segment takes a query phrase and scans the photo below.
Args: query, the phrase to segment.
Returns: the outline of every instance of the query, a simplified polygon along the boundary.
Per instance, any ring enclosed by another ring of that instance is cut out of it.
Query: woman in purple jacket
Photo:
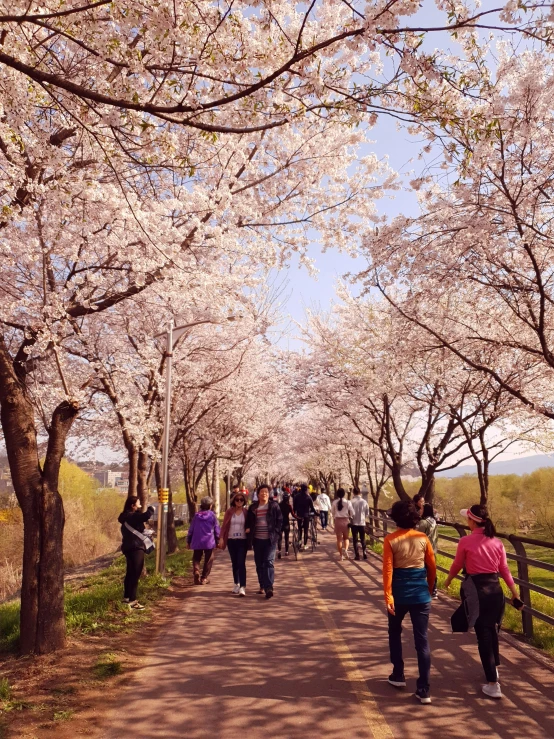
[[[213,500],[209,497],[203,497],[200,504],[200,511],[193,517],[187,536],[188,547],[193,550],[194,585],[207,584],[213,563],[215,547],[217,547],[220,534],[220,529],[216,515],[212,510]],[[200,576],[200,563],[203,555],[204,561],[202,573]]]

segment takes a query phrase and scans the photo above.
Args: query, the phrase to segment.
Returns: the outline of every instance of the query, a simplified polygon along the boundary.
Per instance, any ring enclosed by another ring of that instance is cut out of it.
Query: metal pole
[[[230,506],[231,484],[231,475],[230,468],[227,473],[227,483],[226,504],[226,508],[227,510]],[[229,464],[230,466],[230,462],[229,460]]]
[[[166,355],[165,412],[162,457],[162,489],[158,491],[159,506],[156,563],[156,572],[163,575],[165,571],[165,566],[167,531],[168,495],[168,477],[171,399],[172,365],[173,333],[173,320],[171,320],[167,332]]]

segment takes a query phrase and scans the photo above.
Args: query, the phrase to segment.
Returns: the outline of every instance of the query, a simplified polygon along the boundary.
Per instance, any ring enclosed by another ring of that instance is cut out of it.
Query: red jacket
[[[222,549],[226,549],[230,527],[231,519],[235,512],[235,506],[231,506],[225,513],[220,533],[220,543],[223,543]],[[245,528],[246,524],[247,511],[243,506],[243,513],[245,521]]]

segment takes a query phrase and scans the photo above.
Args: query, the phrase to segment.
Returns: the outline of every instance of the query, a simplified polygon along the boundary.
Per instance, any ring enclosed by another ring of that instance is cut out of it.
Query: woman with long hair
[[[140,513],[141,505],[138,496],[131,496],[126,499],[123,510],[117,519],[121,525],[122,541],[121,550],[126,558],[126,573],[124,581],[124,593],[123,602],[128,603],[131,610],[142,610],[145,608],[137,600],[138,583],[144,566],[144,560],[146,548],[145,535],[144,537],[145,523],[154,515],[154,508],[150,506],[144,513]]]
[[[246,495],[241,491],[237,491],[231,500],[230,506],[225,514],[221,529],[219,548],[223,550],[227,547],[229,552],[232,566],[234,585],[232,592],[241,596],[246,596],[246,565],[247,547],[246,520],[247,516],[246,505]]]
[[[349,558],[348,552],[349,542],[349,524],[350,520],[354,515],[354,511],[352,505],[349,500],[344,500],[346,493],[343,488],[339,488],[333,501],[331,509],[334,521],[334,526],[337,544],[337,548],[340,560]]]
[[[508,566],[506,552],[503,544],[496,536],[496,530],[485,505],[474,505],[467,509],[461,510],[460,514],[466,518],[471,534],[461,537],[457,547],[456,555],[444,584],[446,589],[462,568],[466,574],[461,588],[462,606],[456,614],[462,616],[463,626],[456,628],[453,616],[453,629],[466,631],[474,627],[477,638],[479,653],[487,682],[482,687],[483,693],[489,697],[498,699],[502,697],[497,668],[500,664],[498,635],[504,611],[504,595],[499,580],[499,575],[504,579],[512,594],[512,604],[519,609],[523,607]]]

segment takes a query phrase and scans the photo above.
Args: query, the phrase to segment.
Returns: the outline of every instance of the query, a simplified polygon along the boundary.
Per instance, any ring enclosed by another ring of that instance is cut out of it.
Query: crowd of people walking
[[[359,489],[354,489],[350,500],[342,487],[338,489],[332,502],[326,490],[316,493],[305,484],[275,488],[263,483],[254,491],[251,501],[247,490],[236,486],[220,527],[210,496],[203,498],[188,530],[187,543],[192,550],[194,585],[208,585],[216,549],[229,551],[233,582],[232,593],[245,598],[247,591],[247,553],[253,551],[258,584],[257,593],[271,600],[275,589],[275,557],[289,556],[293,522],[297,525],[300,548],[307,546],[310,529],[317,518],[320,533],[328,530],[332,518],[339,560],[349,559],[350,531],[356,560],[367,560],[366,529],[370,510]],[[438,526],[432,507],[418,494],[413,500],[397,501],[387,513],[398,528],[383,538],[383,588],[388,621],[389,652],[393,670],[387,681],[396,688],[406,687],[401,635],[404,618],[410,614],[418,665],[415,697],[422,703],[431,703],[431,650],[428,637],[428,628],[432,600],[437,597],[437,555]],[[456,632],[474,629],[486,682],[482,687],[483,693],[494,700],[502,697],[498,669],[500,662],[498,633],[503,617],[505,600],[499,577],[503,579],[511,593],[513,607],[524,608],[508,566],[506,552],[484,505],[475,505],[460,512],[467,520],[469,535],[461,537],[449,572],[443,584],[446,589],[462,570],[461,605],[452,616],[452,630]],[[122,549],[127,561],[123,598],[131,609],[143,609],[137,599],[137,588],[146,552],[152,543],[144,526],[154,513],[152,507],[142,514],[138,497],[128,499],[119,518],[123,540]]]

